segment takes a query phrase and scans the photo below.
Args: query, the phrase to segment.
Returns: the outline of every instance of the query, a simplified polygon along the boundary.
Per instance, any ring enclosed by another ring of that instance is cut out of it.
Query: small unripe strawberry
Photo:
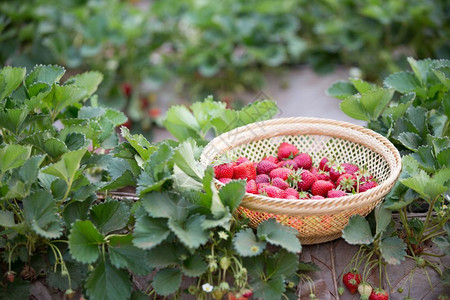
[[[370,284],[366,283],[360,283],[358,287],[358,291],[361,296],[361,299],[363,299],[363,297],[367,300],[371,294],[372,292],[372,288]]]
[[[15,280],[15,272],[13,271],[9,271],[5,273],[5,277],[8,282],[13,283]]]

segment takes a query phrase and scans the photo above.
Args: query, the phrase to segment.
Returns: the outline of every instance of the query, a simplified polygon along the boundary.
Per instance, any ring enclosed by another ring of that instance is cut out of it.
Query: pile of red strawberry
[[[277,156],[269,156],[256,163],[250,161],[246,158],[242,157],[233,162],[221,164],[214,167],[216,179],[225,184],[234,179],[243,179],[247,180],[246,192],[254,194],[260,194],[275,198],[294,199],[314,199],[335,198],[345,196],[349,194],[364,192],[377,186],[377,182],[368,171],[350,163],[339,163],[331,161],[325,157],[321,159],[318,168],[314,167],[311,156],[306,153],[301,153],[294,145],[284,142],[279,146]]]

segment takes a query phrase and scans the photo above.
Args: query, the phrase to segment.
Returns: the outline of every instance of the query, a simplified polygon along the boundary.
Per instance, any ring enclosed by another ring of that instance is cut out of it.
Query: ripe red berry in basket
[[[270,183],[270,177],[266,174],[260,174],[256,176],[255,181],[257,184],[260,183]]]
[[[334,187],[334,185],[330,182],[328,181],[318,180],[314,182],[311,188],[311,191],[314,196],[319,195],[325,197],[327,196],[328,191],[333,189]]]
[[[369,181],[364,183],[359,186],[359,192],[364,192],[377,186],[379,185],[374,181]]]
[[[289,184],[285,181],[282,179],[278,177],[277,177],[272,180],[272,185],[279,188],[283,190],[287,189],[289,186]]]
[[[273,162],[275,164],[277,164],[279,162],[277,157],[273,156],[268,156],[266,157],[262,157],[264,158],[260,161],[267,160]]]
[[[214,166],[215,178],[233,178],[234,163],[226,163],[220,165]]]
[[[290,195],[288,195],[284,198],[294,200],[298,200],[298,198],[294,196]]]
[[[313,196],[309,199],[320,200],[325,199],[325,197],[319,195],[315,195]]]
[[[316,169],[317,168],[313,167],[311,169],[311,173],[319,180],[323,180],[327,181],[330,180],[330,177],[328,172]]]
[[[230,178],[219,178],[218,180],[224,184],[226,184],[232,181],[232,179]]]
[[[344,174],[345,172],[345,170],[343,166],[341,165],[334,165],[330,168],[329,172],[330,174],[330,179],[334,182],[336,182],[340,175]]]
[[[328,190],[327,197],[330,198],[338,198],[340,197],[347,196],[347,193],[341,190],[337,190],[333,189],[329,191]]]
[[[302,168],[306,170],[307,170],[311,169],[312,165],[312,159],[310,155],[306,153],[299,153],[294,159],[298,167],[298,168]]]
[[[267,186],[265,187],[264,188],[264,192],[268,197],[277,198],[284,198],[284,192],[280,188],[273,186]]]
[[[357,179],[355,175],[346,173],[342,175],[337,179],[336,184],[339,187],[343,190],[349,192],[351,192],[356,188],[357,184]]]
[[[323,171],[329,172],[330,168],[329,163],[329,161],[327,157],[323,157],[320,162],[319,165],[319,169]]]
[[[246,185],[246,191],[247,193],[258,194],[257,183],[256,185],[255,180],[251,179],[253,180],[249,180]]]
[[[388,292],[383,289],[377,288],[373,290],[369,298],[369,300],[388,300],[389,298]]]
[[[297,199],[299,199],[299,193],[296,189],[292,188],[287,188],[284,192],[284,193],[286,197],[286,198],[290,196],[292,196],[296,198]]]
[[[270,185],[270,183],[257,183],[257,189],[259,194],[261,194],[263,192],[265,187]]]
[[[309,199],[310,197],[309,193],[304,191],[300,191],[302,192],[299,192],[299,199]]]
[[[341,163],[342,167],[344,167],[345,171],[345,173],[352,174],[354,174],[359,171],[359,167],[353,164],[349,163]]]
[[[279,160],[287,159],[291,158],[291,159],[295,157],[298,154],[299,150],[293,145],[289,143],[284,142],[280,144],[277,155]]]
[[[296,188],[300,191],[306,191],[310,189],[313,184],[317,179],[311,172],[307,170],[300,169],[296,171],[295,171],[289,175],[288,180],[288,181],[292,187]]]
[[[239,165],[245,162],[248,162],[249,160],[248,158],[244,157],[240,157],[236,160],[236,164]]]
[[[287,161],[282,161],[277,164],[278,167],[284,167],[289,168],[294,170],[298,169],[298,167],[297,163],[293,160],[285,160]]]
[[[352,270],[352,271],[347,273],[343,275],[343,282],[351,294],[355,294],[357,292],[359,284],[361,283],[361,276],[356,270]]]
[[[272,179],[278,177],[284,179],[282,180],[287,180],[288,176],[294,171],[288,168],[277,168],[273,170],[269,173],[269,175]]]
[[[268,174],[273,170],[277,168],[277,164],[274,163],[268,160],[263,160],[257,164],[257,173],[260,174]]]
[[[370,173],[366,168],[362,168],[355,174],[358,178],[359,176],[360,183],[368,182],[369,181],[373,180],[373,176]]]
[[[234,171],[233,176],[234,179],[249,179],[247,180],[255,179],[256,175],[256,170],[255,166],[253,162],[248,161],[240,164],[234,167]]]

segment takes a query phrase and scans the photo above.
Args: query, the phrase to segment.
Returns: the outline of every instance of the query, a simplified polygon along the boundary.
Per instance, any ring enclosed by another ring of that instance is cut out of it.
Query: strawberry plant
[[[387,261],[398,262],[403,255],[403,248],[406,244],[407,256],[415,260],[418,268],[431,267],[442,275],[446,272],[426,258],[433,254],[428,252],[428,242],[432,241],[439,246],[444,256],[449,254],[449,233],[448,194],[450,186],[450,148],[449,127],[450,103],[449,80],[450,60],[416,60],[408,58],[412,71],[404,71],[392,74],[384,80],[383,88],[353,77],[347,82],[338,82],[328,89],[328,93],[342,100],[341,109],[351,117],[368,122],[368,127],[386,136],[399,150],[403,156],[402,160],[403,168],[400,178],[386,198],[380,211],[396,211],[400,217],[401,227],[393,237],[386,237],[392,245],[391,250],[398,249],[394,251],[383,251],[383,238],[373,238],[368,234],[363,236],[367,243],[378,243],[378,247]],[[423,212],[423,218],[408,218],[408,212]],[[365,222],[363,218],[349,222],[349,226],[354,222],[358,222],[360,226]],[[383,222],[380,216],[376,216],[377,222]]]

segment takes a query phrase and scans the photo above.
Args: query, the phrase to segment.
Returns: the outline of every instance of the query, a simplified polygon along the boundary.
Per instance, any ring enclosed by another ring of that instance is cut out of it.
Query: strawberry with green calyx
[[[343,275],[343,283],[347,288],[351,294],[355,294],[358,290],[359,292],[359,288],[361,281],[361,276],[357,271],[356,269],[352,269],[351,271]],[[369,294],[370,296],[370,291]]]
[[[373,180],[373,176],[371,174],[367,169],[368,168],[362,168],[357,172],[355,174],[359,179],[360,183],[368,182],[369,181]]]
[[[286,161],[282,161],[277,164],[277,167],[284,167],[289,168],[295,170],[299,169],[298,168],[298,167],[297,163],[293,160],[284,160]]]
[[[301,191],[297,194],[299,195],[299,199],[309,199],[310,197],[309,193],[304,191]]]
[[[330,179],[334,182],[336,182],[339,177],[346,172],[343,166],[341,165],[334,165],[329,169]]]
[[[310,155],[306,153],[299,153],[294,159],[294,160],[298,167],[306,170],[310,170],[312,167],[312,159]]]
[[[330,168],[330,162],[328,158],[327,157],[323,157],[320,162],[319,165],[319,170],[320,170],[324,171],[329,172]]]
[[[330,180],[330,176],[328,172],[316,169],[317,168],[313,167],[311,169],[311,173],[319,180],[323,180],[327,181]]]
[[[354,174],[358,172],[359,171],[359,167],[353,164],[349,163],[343,163],[341,164],[345,171],[345,173],[350,174]]]
[[[222,164],[215,166],[214,165],[215,178],[233,178],[234,164],[232,163],[224,163],[226,164]]]
[[[359,186],[359,192],[361,193],[373,188],[379,185],[374,181],[369,181],[364,183]]]
[[[263,160],[257,164],[257,173],[260,174],[268,174],[273,170],[277,168],[277,164],[274,163],[268,160]]]
[[[269,197],[275,198],[279,198],[283,199],[284,197],[284,195],[283,190],[279,189],[278,187],[272,186],[267,186],[263,188],[263,193],[261,194],[265,195],[264,194],[268,196]]]
[[[339,187],[343,190],[349,192],[353,192],[357,185],[357,179],[355,175],[346,173],[342,175],[337,179],[336,184]]]
[[[314,182],[311,188],[311,193],[315,196],[319,195],[323,197],[326,197],[329,190],[332,190],[334,187],[333,183],[332,183],[328,181],[318,180]]]
[[[296,188],[300,191],[306,191],[310,189],[313,184],[317,179],[310,171],[302,169],[300,169],[291,173],[288,178],[288,183],[289,183],[291,187]]]
[[[278,150],[277,155],[279,160],[287,159],[291,158],[291,159],[295,157],[299,152],[299,150],[293,145],[289,143],[283,142],[283,144],[282,142],[278,148]]]
[[[234,167],[233,176],[234,179],[249,179],[247,180],[255,179],[257,174],[255,166],[253,162],[248,161],[240,164]]]
[[[289,188],[288,186],[288,188],[284,190],[284,195],[285,193],[286,198],[290,196],[295,197],[293,198],[299,199],[299,193],[296,189],[292,188]]]
[[[278,177],[277,177],[272,180],[272,185],[281,189],[284,190],[288,188],[289,188],[289,184],[285,181],[282,179]]]
[[[372,288],[370,284],[365,282],[361,283],[360,283],[357,289],[359,293],[361,296],[361,300],[368,300],[371,295],[372,291]]]
[[[372,291],[370,295],[369,300],[388,300],[389,298],[388,292],[381,288],[377,288],[373,290]]]
[[[251,179],[253,180],[249,180],[246,185],[246,191],[247,193],[258,194],[258,191],[257,186],[255,180]]]
[[[294,171],[288,168],[277,168],[273,170],[269,173],[269,176],[273,179],[278,177],[284,180],[287,180],[290,174],[294,172]]]

